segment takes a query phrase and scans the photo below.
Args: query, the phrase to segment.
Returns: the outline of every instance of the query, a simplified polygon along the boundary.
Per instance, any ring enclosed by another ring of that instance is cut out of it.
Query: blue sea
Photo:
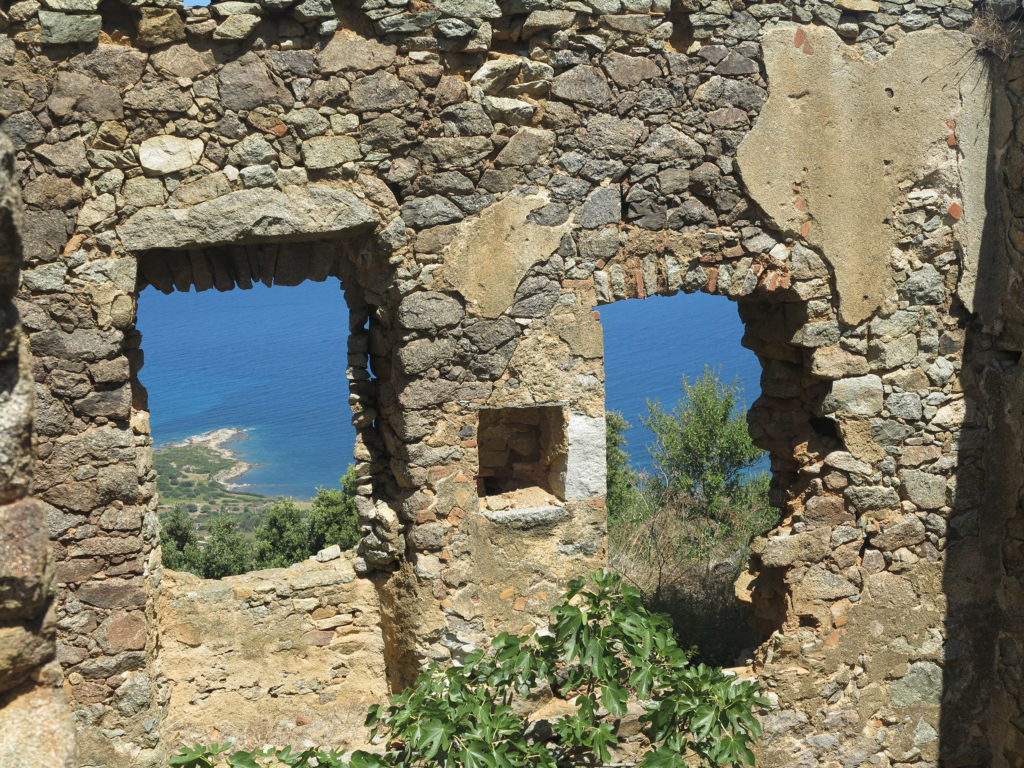
[[[146,361],[139,378],[148,391],[152,433],[157,446],[219,427],[246,428],[249,438],[234,446],[244,459],[259,466],[239,480],[255,493],[309,499],[318,487],[336,487],[351,458],[354,435],[347,399],[346,366],[347,308],[337,280],[270,289],[258,283],[252,290],[215,291],[163,294],[149,287],[140,296],[138,322]],[[639,423],[649,398],[670,406],[681,396],[680,377],[696,378],[709,365],[728,383],[737,377],[744,386],[748,405],[758,396],[760,367],[753,353],[739,346],[743,330],[735,304],[720,296],[681,295],[620,302],[600,308],[605,343],[607,409],[620,411],[633,426],[626,435],[634,467],[649,468],[646,432]]]

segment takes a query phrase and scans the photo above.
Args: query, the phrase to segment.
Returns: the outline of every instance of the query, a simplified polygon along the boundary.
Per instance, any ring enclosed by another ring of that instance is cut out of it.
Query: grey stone
[[[896,393],[887,398],[885,402],[885,406],[891,417],[900,418],[911,420],[916,420],[922,417],[923,409],[920,397],[912,393]]]
[[[587,122],[585,134],[588,149],[600,156],[620,158],[633,150],[643,133],[644,125],[642,121],[632,118],[622,119],[609,115],[600,114],[593,117]]]
[[[495,160],[495,165],[535,165],[554,147],[555,135],[552,131],[530,128],[521,128],[498,154]]]
[[[445,123],[445,132],[449,135],[464,136],[487,135],[491,134],[495,128],[484,108],[478,104],[469,102],[453,105],[443,110],[440,116]]]
[[[130,205],[137,207],[158,206],[163,204],[165,200],[164,187],[162,181],[157,178],[150,178],[139,176],[126,181],[124,187],[125,201]],[[175,191],[178,192],[195,184],[202,184],[208,177],[204,177],[204,179],[187,185],[183,185]],[[230,190],[226,188],[220,193],[225,193]]]
[[[126,248],[131,251],[251,242],[297,235],[326,234],[351,232],[372,227],[379,221],[376,213],[347,189],[323,184],[310,184],[304,187],[287,186],[280,190],[257,189],[237,191],[184,209],[143,208],[117,227],[117,234]]]
[[[288,93],[274,83],[265,64],[254,54],[248,53],[238,59],[230,62],[223,67],[218,75],[220,96],[224,107],[229,110],[250,110],[262,105],[284,101]]]
[[[823,528],[787,536],[781,535],[767,537],[761,559],[764,566],[769,568],[784,567],[789,567],[799,563],[817,563],[824,559],[829,550],[828,530]]]
[[[44,44],[61,44],[96,41],[102,26],[102,17],[98,15],[77,15],[41,10],[38,14],[41,30],[40,42]]]
[[[621,195],[618,189],[613,187],[600,187],[592,192],[578,212],[576,218],[576,223],[586,229],[594,229],[604,225],[620,222],[622,215],[622,208]]]
[[[613,52],[605,56],[602,63],[610,78],[621,86],[628,88],[634,88],[644,81],[653,78],[660,77],[662,73],[656,62],[649,58],[629,56]]]
[[[530,122],[537,109],[533,104],[519,99],[487,96],[484,100],[484,109],[492,120],[510,125],[524,125]]]
[[[332,4],[330,0],[302,0],[292,7],[292,11],[295,17],[301,21],[314,21],[324,19],[330,19],[335,17],[335,12]]]
[[[126,93],[124,97],[124,106],[130,109],[157,112],[186,112],[193,106],[193,100],[188,90],[170,82],[162,81],[153,82],[143,81]]]
[[[340,545],[334,544],[317,552],[315,556],[317,562],[328,562],[340,558],[342,551]]]
[[[516,337],[518,325],[508,317],[502,317],[495,320],[477,322],[465,327],[464,333],[477,350],[488,352]]]
[[[139,161],[144,170],[152,174],[162,175],[186,169],[198,162],[204,152],[204,142],[200,139],[188,139],[178,136],[160,135],[144,140],[140,146],[139,153]]]
[[[527,217],[527,221],[538,224],[542,226],[558,226],[566,222],[570,211],[566,205],[559,203],[552,203],[540,207],[531,212]]]
[[[122,714],[129,717],[136,715],[146,710],[150,703],[152,695],[152,682],[148,676],[142,672],[134,672],[128,676],[115,691],[114,700],[115,705]]]
[[[669,125],[663,125],[652,132],[639,151],[640,157],[647,162],[657,162],[698,159],[704,157],[704,149],[694,139]]]
[[[241,169],[239,176],[243,186],[247,188],[256,187],[263,187],[270,186],[276,183],[277,179],[277,172],[271,165],[264,164],[251,166]]]
[[[446,15],[464,19],[489,19],[500,18],[502,14],[501,10],[496,0],[433,0],[433,5],[440,11]]]
[[[605,446],[606,436],[605,419],[601,417],[590,417],[583,413],[570,412],[567,431],[568,447],[565,475],[565,500],[588,499],[604,495],[606,491],[606,473]]]
[[[362,155],[358,143],[354,138],[347,136],[317,136],[303,141],[301,149],[303,161],[306,167],[311,170],[320,170],[337,167],[349,162],[360,159]]]
[[[902,486],[909,499],[918,507],[922,509],[937,509],[946,505],[946,496],[947,482],[945,477],[920,470],[912,470],[908,469],[901,472]]]
[[[423,524],[415,525],[408,534],[408,539],[413,548],[419,551],[434,551],[442,549],[445,543],[445,536],[444,538],[445,527],[438,523],[431,522]]]
[[[489,139],[482,137],[448,138],[430,138],[423,141],[414,152],[415,156],[424,163],[447,170],[473,167],[487,156],[493,150],[493,145]]]
[[[382,71],[357,80],[352,84],[349,95],[352,109],[357,112],[390,110],[409,106],[416,101],[416,93],[406,84],[389,72]]]
[[[522,60],[517,57],[502,57],[486,61],[470,78],[471,84],[482,89],[485,94],[497,95],[514,81],[519,74],[522,67]]]
[[[522,31],[523,38],[527,39],[540,32],[556,29],[566,29],[572,26],[575,21],[576,14],[571,10],[544,10],[540,9],[532,11],[523,24]]]
[[[37,155],[44,158],[53,165],[56,171],[61,174],[80,175],[88,171],[89,166],[86,156],[85,145],[81,138],[77,137],[64,141],[39,145],[34,150]]]
[[[39,122],[31,112],[26,111],[12,115],[0,124],[0,130],[10,137],[16,150],[24,150],[28,145],[40,142],[45,138],[45,132]]]
[[[238,13],[229,16],[217,27],[213,34],[213,38],[219,40],[243,40],[249,37],[261,23],[261,16],[247,13]]]
[[[450,338],[430,339],[415,340],[401,346],[398,351],[398,361],[403,372],[410,376],[422,373],[427,370],[452,363],[455,352],[455,344]]]
[[[837,411],[859,415],[876,415],[882,411],[884,395],[882,381],[876,374],[868,375],[837,380],[832,382],[832,390],[823,403],[826,413]]]
[[[527,530],[540,527],[550,527],[570,518],[572,514],[564,506],[551,506],[532,508],[513,508],[497,511],[486,509],[483,514],[488,520],[514,529]]]
[[[881,531],[876,533],[869,533],[870,543],[880,551],[893,551],[902,547],[909,547],[920,543],[925,539],[926,533],[925,526],[916,515],[909,514],[892,524],[884,524]]]
[[[847,579],[837,574],[830,572],[818,564],[808,569],[798,585],[801,596],[807,599],[827,601],[835,600],[859,594],[859,589]]]
[[[31,291],[48,292],[62,290],[68,269],[62,262],[49,263],[22,272],[22,280],[24,287]]]
[[[944,286],[943,277],[933,265],[926,264],[910,275],[900,290],[912,304],[938,304],[942,302],[944,297]]]
[[[844,490],[844,496],[854,509],[861,513],[869,511],[892,509],[898,507],[899,499],[897,493],[894,489],[886,486],[851,486]]]
[[[119,350],[123,335],[120,331],[103,331],[87,329],[78,329],[70,332],[58,331],[46,331],[32,335],[31,343],[33,354],[38,357],[51,356],[67,359],[79,359],[87,361],[94,361],[114,356]]]
[[[901,338],[889,341],[882,339],[874,339],[869,343],[867,356],[874,369],[884,369],[889,370],[897,368],[913,360],[917,355],[918,351],[917,338],[916,334],[908,334]]]
[[[565,101],[584,104],[592,107],[599,108],[607,106],[612,101],[612,94],[603,74],[600,69],[587,65],[580,65],[555,77],[552,84],[552,96]]]
[[[344,71],[369,72],[389,66],[395,60],[397,53],[397,46],[385,44],[377,40],[364,38],[353,34],[346,30],[338,31],[317,56],[316,60],[322,73],[329,74]]]
[[[413,198],[403,203],[401,209],[401,216],[407,225],[417,228],[425,228],[457,221],[463,219],[463,213],[457,206],[445,197],[438,195],[423,198]]]
[[[791,338],[791,342],[798,346],[813,348],[833,345],[840,340],[840,331],[838,323],[835,319],[822,322],[813,322],[802,325]]]
[[[468,36],[474,32],[474,27],[459,19],[451,18],[443,18],[437,22],[436,29],[444,36],[450,38],[463,38]]]
[[[560,295],[560,288],[559,283],[549,278],[541,276],[532,276],[524,279],[517,288],[509,314],[514,317],[542,317],[546,316]]]
[[[242,167],[270,162],[278,158],[278,153],[270,143],[259,134],[254,133],[247,136],[232,147],[228,154],[228,161],[232,166]]]
[[[324,134],[330,126],[327,120],[316,110],[309,107],[288,112],[283,118],[284,122],[295,129],[302,140],[318,135]]]
[[[455,326],[461,321],[465,313],[461,303],[450,295],[434,292],[418,292],[405,297],[399,306],[397,317],[398,322],[404,327],[411,330],[434,331]]]
[[[943,678],[942,669],[935,663],[928,661],[918,661],[911,664],[904,676],[890,684],[890,693],[894,707],[908,707],[920,701],[936,707],[939,705],[943,689]]]

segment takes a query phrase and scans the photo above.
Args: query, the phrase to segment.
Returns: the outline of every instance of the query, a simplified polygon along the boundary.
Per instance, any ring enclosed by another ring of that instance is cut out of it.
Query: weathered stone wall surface
[[[699,290],[735,299],[763,368],[762,395],[749,412],[752,435],[770,454],[780,527],[756,545],[749,572],[737,587],[764,637],[756,667],[777,706],[767,717],[759,765],[1014,765],[1021,759],[1019,532],[1020,421],[1015,379],[1021,348],[1015,224],[1020,151],[1005,126],[1016,125],[1018,64],[1000,72],[961,30],[973,20],[970,2],[670,2],[666,0],[476,0],[222,3],[184,10],[160,3],[104,4],[25,0],[12,5],[0,48],[6,117],[26,202],[26,270],[19,305],[34,348],[38,493],[50,503],[60,583],[59,646],[89,766],[156,765],[171,692],[160,676],[159,555],[140,336],[132,327],[140,291],[238,288],[340,277],[352,314],[348,361],[364,540],[351,567],[377,586],[385,669],[391,685],[407,684],[423,661],[457,659],[495,632],[540,622],[568,578],[603,563],[603,351],[596,304]],[[539,406],[566,430],[543,455],[521,443],[525,470],[496,487],[481,476],[482,420],[522,425]]]
[[[62,674],[55,658],[54,568],[47,530],[47,505],[32,497],[31,429],[33,405],[29,354],[12,299],[16,291],[22,256],[22,205],[14,171],[14,151],[6,136],[0,133],[0,765],[11,768],[33,768],[40,765],[77,768],[74,726],[61,686]]]
[[[365,744],[369,737],[363,727],[368,705],[382,701],[387,693],[380,611],[375,588],[369,580],[357,578],[349,554],[327,562],[309,560],[289,568],[260,571],[219,580],[203,580],[188,574],[165,571],[157,611],[161,643],[159,670],[169,681],[171,694],[165,733],[169,743],[221,740],[228,736],[259,748],[265,744],[332,745],[340,749]]]

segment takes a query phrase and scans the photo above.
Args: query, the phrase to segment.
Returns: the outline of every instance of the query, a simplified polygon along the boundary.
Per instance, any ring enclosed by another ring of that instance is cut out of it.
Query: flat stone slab
[[[508,509],[498,511],[488,510],[484,512],[485,517],[490,521],[518,529],[527,529],[547,525],[554,525],[570,517],[570,512],[566,507],[553,505],[541,507]]]
[[[309,236],[337,234],[371,228],[380,221],[377,213],[348,189],[325,184],[312,184],[303,186],[287,186],[282,189],[248,189],[230,193],[186,208],[172,209],[157,207],[141,209],[115,229],[126,250],[136,252],[159,248],[187,248],[275,240],[294,240]]]

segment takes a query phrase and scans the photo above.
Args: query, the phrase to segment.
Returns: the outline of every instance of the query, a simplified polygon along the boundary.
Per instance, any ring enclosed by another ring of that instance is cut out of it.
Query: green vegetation
[[[741,681],[705,664],[693,665],[675,642],[669,618],[647,611],[638,592],[610,573],[601,572],[572,581],[562,603],[553,609],[549,632],[496,636],[489,649],[473,652],[460,667],[428,667],[411,687],[393,697],[387,707],[371,706],[367,724],[389,749],[383,754],[356,751],[349,759],[350,768],[550,768],[609,765],[629,699],[640,702],[645,712],[638,720],[650,744],[638,763],[647,768],[673,768],[753,765],[752,747],[761,730],[754,709],[768,707],[753,681]],[[211,768],[217,764],[253,768],[278,764],[299,767],[344,765],[341,755],[310,750],[296,754],[289,749],[226,753],[226,747],[197,745],[178,754],[169,764],[183,768]],[[523,703],[548,690],[574,704],[575,712],[543,723],[528,720]]]
[[[267,499],[262,495],[228,490],[213,477],[218,473],[232,468],[236,462],[206,445],[174,445],[154,451],[154,467],[157,472],[157,490],[162,508],[171,508],[179,504],[205,505],[236,511],[253,506]]]
[[[307,511],[303,510],[294,499],[276,499],[261,513],[254,516],[259,520],[249,532],[243,529],[238,516],[224,510],[205,518],[206,538],[201,542],[198,525],[192,520],[185,505],[180,503],[162,519],[161,543],[164,564],[171,569],[187,571],[206,578],[219,578],[257,569],[287,566],[300,561],[326,547],[336,544],[347,550],[359,541],[359,525],[354,503],[356,478],[354,468],[350,466],[337,489],[319,488]]]
[[[620,414],[609,412],[606,424],[610,564],[641,591],[648,606],[670,613],[684,642],[695,646],[701,660],[718,664],[731,663],[742,649],[753,641],[743,609],[735,600],[731,586],[746,559],[750,539],[772,528],[777,519],[768,502],[768,474],[751,471],[765,455],[752,444],[739,403],[742,391],[738,383],[727,385],[707,368],[696,382],[682,381],[683,396],[669,412],[658,402],[648,403],[648,414],[640,420],[654,438],[649,448],[655,472],[646,477],[629,467],[623,432],[629,426]]]

